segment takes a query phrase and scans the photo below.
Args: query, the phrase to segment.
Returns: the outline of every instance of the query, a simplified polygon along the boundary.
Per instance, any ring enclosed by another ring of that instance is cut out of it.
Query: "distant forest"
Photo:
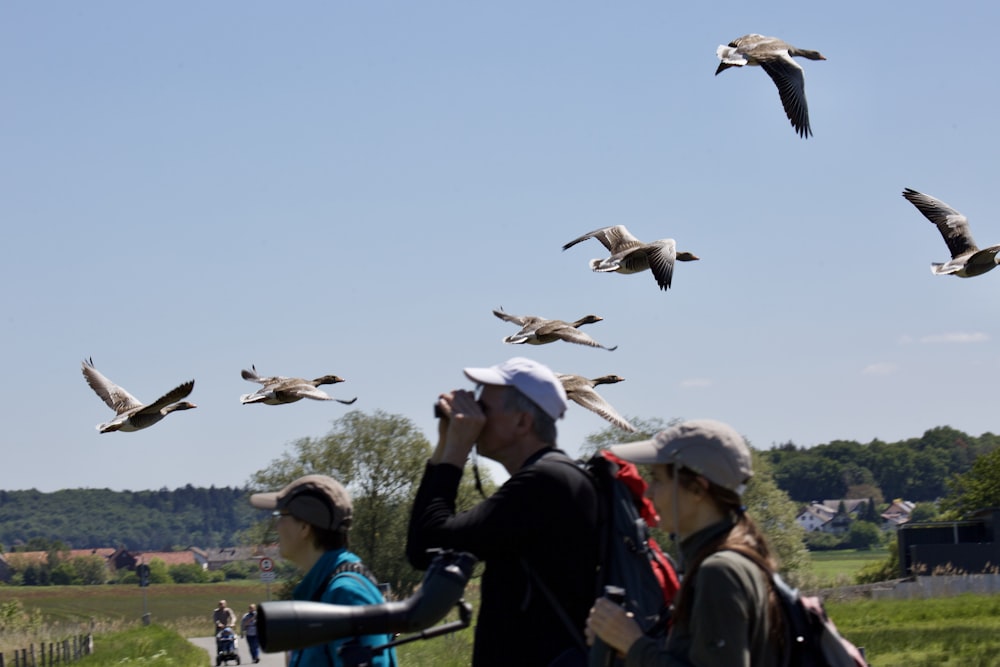
[[[238,545],[240,533],[263,518],[263,513],[249,506],[247,490],[238,488],[198,488],[188,485],[174,490],[142,491],[114,491],[107,489],[74,489],[45,493],[34,490],[18,491],[0,491],[0,547],[9,552],[34,542],[57,541],[72,549],[121,547],[132,550],[170,550],[174,547],[220,547]]]
[[[37,491],[0,491],[0,548],[7,552],[35,543],[60,542],[68,548],[123,547],[132,550],[170,550],[175,547],[219,547],[239,545],[242,533],[267,515],[250,507],[247,488],[196,488],[189,485],[175,490],[143,491],[114,491],[106,489],[78,489],[44,493]],[[976,437],[945,426],[929,430],[920,437],[891,443],[876,440],[868,443],[838,440],[805,449],[790,443],[763,452],[772,464],[776,482],[795,502],[844,498],[873,498],[877,505],[899,498],[915,502],[933,501],[948,495],[948,482],[953,476],[967,472],[976,458],[1000,447],[1000,436],[989,433]]]
[[[968,472],[975,459],[1000,447],[1000,437],[991,433],[972,436],[947,426],[929,429],[920,437],[889,443],[876,440],[866,444],[839,440],[807,448],[798,447],[790,443],[765,452],[773,464],[776,483],[795,501],[805,503],[815,500],[847,498],[871,498],[887,503],[897,499],[919,502],[933,501],[948,495],[948,482],[956,475]]]

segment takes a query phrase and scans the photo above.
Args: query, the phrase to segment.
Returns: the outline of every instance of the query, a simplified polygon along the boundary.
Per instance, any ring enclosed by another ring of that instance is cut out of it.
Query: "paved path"
[[[214,637],[189,638],[193,644],[206,650],[206,665],[214,666],[216,662],[215,658],[216,654],[216,643]],[[259,667],[285,667],[285,658],[284,653],[266,653],[262,651],[260,655]],[[240,637],[238,645],[238,652],[241,665],[254,665],[250,657],[249,649],[244,639]],[[235,664],[233,660],[226,663],[231,666]]]

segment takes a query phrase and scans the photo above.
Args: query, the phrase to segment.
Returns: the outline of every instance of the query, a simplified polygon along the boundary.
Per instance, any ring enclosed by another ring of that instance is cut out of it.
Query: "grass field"
[[[225,599],[239,618],[250,604],[268,600],[268,587],[260,582],[241,581],[232,583],[151,585],[145,588],[124,585],[28,587],[0,586],[0,604],[10,600],[19,600],[26,610],[40,610],[50,635],[46,640],[89,630],[92,621],[96,623],[96,631],[115,630],[142,621],[144,612],[148,612],[153,623],[164,625],[186,636],[208,636],[212,634],[212,612],[220,599]],[[13,639],[0,632],[0,650]]]
[[[844,635],[865,648],[873,667],[927,667],[934,665],[972,666],[1000,665],[1000,596],[964,595],[959,597],[908,601],[872,601],[828,602],[828,611]],[[0,603],[17,598],[26,609],[40,609],[50,629],[53,623],[79,627],[88,625],[93,618],[118,632],[130,624],[140,624],[143,611],[142,589],[132,586],[95,586],[91,587],[0,587]],[[219,599],[226,599],[239,614],[249,603],[267,600],[267,588],[257,581],[217,584],[185,585],[154,585],[147,588],[146,604],[154,622],[187,636],[205,636],[210,631],[211,612]],[[455,633],[398,647],[399,663],[408,667],[457,667],[468,664],[473,640],[471,627]],[[847,579],[858,567],[886,556],[880,552],[824,552],[814,559],[817,578]],[[479,609],[474,585],[467,591],[474,608]],[[0,632],[0,651],[6,638]]]
[[[884,561],[889,555],[888,550],[884,549],[862,551],[854,550],[836,550],[811,552],[810,557],[812,564],[812,574],[816,579],[818,587],[830,587],[846,585],[855,583],[853,577],[862,567],[876,561]]]

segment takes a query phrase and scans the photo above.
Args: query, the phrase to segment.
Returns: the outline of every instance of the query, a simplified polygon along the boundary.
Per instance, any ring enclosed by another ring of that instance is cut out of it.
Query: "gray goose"
[[[641,242],[628,231],[624,225],[614,225],[594,230],[564,245],[563,251],[587,239],[596,238],[608,249],[611,255],[604,259],[590,259],[590,266],[594,272],[616,272],[624,274],[631,274],[651,270],[656,281],[661,290],[670,289],[675,261],[696,261],[698,257],[689,252],[677,252],[675,239],[663,239],[648,243]]]
[[[592,379],[577,375],[556,373],[557,377],[562,384],[568,398],[585,408],[597,414],[617,427],[630,432],[635,432],[636,428],[626,420],[602,397],[595,390],[596,385],[617,383],[625,380],[621,376],[611,374]]]
[[[520,316],[508,314],[501,309],[492,311],[495,316],[505,321],[513,323],[522,327],[520,331],[513,335],[503,338],[503,342],[510,344],[527,344],[538,345],[551,343],[559,340],[614,351],[618,346],[608,347],[600,344],[587,334],[578,329],[581,325],[599,322],[604,319],[596,315],[587,315],[573,322],[568,322],[534,316]]]
[[[911,203],[929,220],[936,225],[948,247],[952,258],[948,262],[931,264],[931,272],[937,275],[953,275],[964,278],[981,275],[995,268],[999,260],[1000,245],[995,245],[979,250],[971,234],[967,218],[945,203],[933,197],[905,187],[902,196]]]
[[[715,73],[717,75],[729,67],[759,66],[768,74],[777,87],[785,113],[799,136],[805,138],[812,135],[804,86],[804,72],[801,66],[793,60],[794,55],[814,60],[827,60],[824,56],[817,51],[797,48],[775,37],[768,37],[757,34],[749,34],[734,40],[727,45],[720,45],[717,49],[717,55],[721,61]]]
[[[343,404],[351,405],[356,401],[357,397],[347,400],[333,398],[317,387],[346,381],[335,375],[325,375],[312,380],[279,376],[261,377],[257,373],[255,368],[252,364],[251,370],[241,370],[242,379],[263,384],[262,388],[251,394],[240,395],[241,404],[262,403],[268,405],[278,405],[296,402],[304,398],[327,401],[333,400]]]
[[[124,389],[109,380],[94,367],[92,357],[82,361],[82,372],[88,384],[97,394],[117,415],[110,421],[96,426],[100,433],[104,433],[116,431],[133,432],[152,426],[174,411],[192,409],[197,405],[184,400],[193,390],[194,384],[193,380],[184,383],[173,389],[148,405],[142,403]]]

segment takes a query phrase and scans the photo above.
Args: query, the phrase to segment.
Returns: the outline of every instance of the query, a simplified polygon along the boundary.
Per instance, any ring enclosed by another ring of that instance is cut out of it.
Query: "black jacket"
[[[431,559],[425,550],[437,547],[470,552],[486,564],[481,584],[481,599],[475,632],[473,663],[476,667],[546,665],[563,652],[577,645],[545,595],[534,585],[526,568],[530,567],[556,597],[581,633],[594,600],[598,544],[596,492],[589,478],[560,451],[551,448],[534,455],[491,496],[469,511],[455,514],[455,499],[463,470],[449,464],[427,465],[411,514],[406,556],[415,567],[425,570]]]

